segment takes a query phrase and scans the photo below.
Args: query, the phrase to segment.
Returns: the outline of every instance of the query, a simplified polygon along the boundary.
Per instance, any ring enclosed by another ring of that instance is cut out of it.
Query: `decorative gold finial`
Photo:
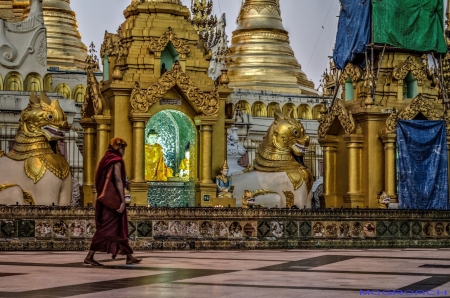
[[[222,170],[227,169],[228,171],[229,168],[227,164],[227,160],[225,160],[221,168],[220,169]]]
[[[206,48],[209,49],[213,48],[221,40],[222,34],[220,30],[218,30],[217,25],[218,21],[216,16],[212,15],[213,3],[211,0],[192,0],[191,9],[192,14],[191,23],[199,35],[201,39],[204,43]]]

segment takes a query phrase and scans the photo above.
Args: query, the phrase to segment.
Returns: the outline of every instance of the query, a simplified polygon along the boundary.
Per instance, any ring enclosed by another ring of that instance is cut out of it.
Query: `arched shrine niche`
[[[190,118],[182,112],[177,110],[166,109],[158,112],[149,119],[145,131],[146,138],[145,147],[145,178],[150,185],[148,196],[148,204],[151,206],[162,206],[177,207],[194,206],[195,178],[197,174],[197,132],[196,127]]]
[[[162,72],[166,71],[171,70],[174,63],[180,59],[180,56],[173,45],[170,41],[165,48],[161,53],[161,70]]]

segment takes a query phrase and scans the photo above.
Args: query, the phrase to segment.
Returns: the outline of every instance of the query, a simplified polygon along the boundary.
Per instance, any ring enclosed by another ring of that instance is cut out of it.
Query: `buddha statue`
[[[233,189],[231,176],[227,176],[229,168],[228,167],[227,162],[225,159],[224,163],[220,169],[220,175],[217,175],[215,181],[216,179],[217,189],[217,198],[232,198],[233,196],[232,191],[233,193]]]
[[[167,181],[168,178],[173,177],[173,170],[166,165],[164,159],[163,149],[161,145],[157,143],[158,134],[155,130],[151,129],[147,136],[147,144],[145,144],[145,179],[149,181]]]
[[[188,142],[185,147],[184,149],[185,153],[185,157],[181,162],[179,168],[179,177],[182,178],[187,179],[189,178],[190,168],[190,142]]]

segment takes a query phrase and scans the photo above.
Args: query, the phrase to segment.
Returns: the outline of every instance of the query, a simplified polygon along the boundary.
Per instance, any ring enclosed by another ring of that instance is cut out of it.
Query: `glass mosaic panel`
[[[193,207],[195,203],[195,184],[197,157],[196,153],[197,143],[197,133],[195,125],[190,118],[180,111],[172,110],[165,110],[157,113],[150,119],[146,127],[146,134],[152,129],[158,132],[158,136],[157,143],[163,147],[164,151],[164,157],[166,165],[173,169],[174,175],[179,174],[179,166],[185,155],[185,147],[189,142],[190,161],[189,181],[183,181],[176,177],[171,178],[166,182],[150,182],[150,187],[151,191],[148,192],[148,204],[151,206],[186,207]]]

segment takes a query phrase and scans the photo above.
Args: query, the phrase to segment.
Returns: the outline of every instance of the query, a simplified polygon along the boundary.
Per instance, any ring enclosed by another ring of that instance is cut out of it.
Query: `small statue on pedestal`
[[[179,177],[182,178],[187,179],[189,178],[190,168],[190,142],[188,142],[185,147],[185,157],[181,162],[179,168]]]
[[[217,193],[217,198],[232,198],[233,196],[233,189],[231,176],[227,176],[229,168],[228,167],[227,162],[225,159],[224,163],[220,169],[220,175],[216,175]]]

